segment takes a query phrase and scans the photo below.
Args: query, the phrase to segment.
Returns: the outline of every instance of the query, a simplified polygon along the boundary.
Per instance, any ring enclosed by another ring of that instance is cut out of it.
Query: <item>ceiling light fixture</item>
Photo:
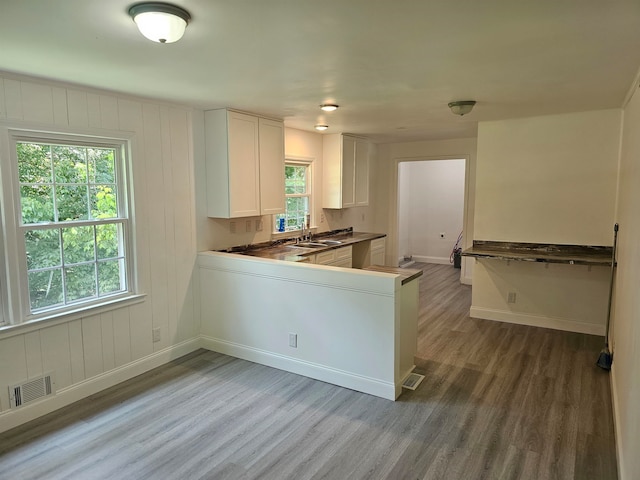
[[[324,104],[320,105],[321,110],[325,111],[326,112],[331,112],[336,110],[340,107],[338,105],[334,104]]]
[[[314,126],[315,129],[319,131],[324,131],[328,129],[329,128],[328,125],[320,124],[318,124]]]
[[[462,116],[471,112],[476,102],[472,100],[465,101],[454,101],[449,103],[448,105],[451,110],[454,114]]]
[[[191,19],[190,13],[180,7],[171,4],[159,2],[145,2],[136,4],[130,7],[128,12],[135,22],[143,36],[155,42],[162,43],[172,43],[178,41],[183,35],[187,25]]]

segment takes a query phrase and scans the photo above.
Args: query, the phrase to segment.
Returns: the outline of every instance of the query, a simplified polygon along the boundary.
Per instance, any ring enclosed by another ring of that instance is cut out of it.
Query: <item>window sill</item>
[[[289,238],[295,238],[301,236],[301,230],[299,229],[297,230],[292,230],[283,232],[275,231],[271,232],[271,240],[277,240]],[[315,235],[317,233],[318,227],[314,227],[310,227],[311,233]]]
[[[60,324],[70,322],[81,318],[131,306],[143,302],[146,298],[146,294],[133,294],[122,297],[115,298],[100,304],[87,306],[79,306],[74,309],[51,314],[17,324],[9,325],[0,325],[0,340],[14,336],[24,334]]]

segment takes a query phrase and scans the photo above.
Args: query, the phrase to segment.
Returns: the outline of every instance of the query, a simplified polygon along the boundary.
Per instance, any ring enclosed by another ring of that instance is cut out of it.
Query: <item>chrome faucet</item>
[[[306,214],[301,226],[301,236],[298,240],[306,241],[310,241],[312,236],[311,232],[310,219],[310,214]],[[305,234],[305,222],[306,224],[306,228],[307,230]]]

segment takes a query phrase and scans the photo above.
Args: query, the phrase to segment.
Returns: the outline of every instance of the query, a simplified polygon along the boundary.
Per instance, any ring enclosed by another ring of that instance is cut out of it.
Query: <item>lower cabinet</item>
[[[314,264],[336,266],[346,268],[352,268],[352,245],[340,248],[329,250],[316,254]]]
[[[352,266],[355,268],[365,268],[371,265],[385,265],[386,245],[386,239],[384,237],[368,241],[360,242],[354,245]]]
[[[383,237],[368,241],[363,241],[347,246],[328,250],[312,255],[305,256],[298,262],[335,266],[346,268],[357,268],[361,269],[373,265],[385,266],[386,243],[386,239]]]
[[[386,244],[385,238],[381,238],[370,241],[370,265],[380,265],[385,266]]]

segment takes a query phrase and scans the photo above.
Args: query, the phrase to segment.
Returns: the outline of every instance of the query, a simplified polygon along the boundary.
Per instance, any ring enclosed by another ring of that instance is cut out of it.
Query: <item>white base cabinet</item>
[[[386,243],[385,237],[381,237],[373,240],[360,242],[354,245],[353,252],[353,267],[358,268],[365,268],[372,265],[385,265]]]
[[[343,247],[322,252],[315,255],[315,258],[313,263],[321,265],[327,265],[348,268],[352,268],[352,246]]]
[[[284,188],[284,127],[283,122],[225,109],[205,111],[205,149],[207,180],[207,213],[209,217],[222,218],[231,218],[257,216],[284,212],[285,207]]]

